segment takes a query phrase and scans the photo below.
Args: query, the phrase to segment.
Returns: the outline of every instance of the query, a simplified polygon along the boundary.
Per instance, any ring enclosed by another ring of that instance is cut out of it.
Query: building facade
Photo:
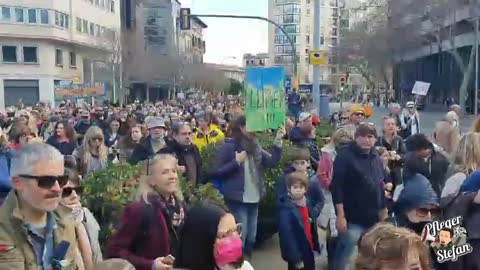
[[[179,49],[181,56],[186,64],[199,64],[203,63],[203,57],[206,51],[206,44],[203,35],[203,30],[208,27],[202,20],[194,16],[191,21],[191,30],[184,31],[180,31],[179,38]]]
[[[206,46],[203,36],[203,29],[207,28],[206,24],[198,18],[192,19],[191,30],[186,31],[180,30],[179,19],[181,4],[178,0],[146,0],[140,3],[133,0],[122,0],[122,32],[130,41],[125,42],[124,55],[126,66],[124,75],[129,89],[128,93],[129,99],[150,100],[155,100],[168,98],[170,90],[180,87],[182,68],[187,64],[194,64],[203,63],[203,55],[205,54]],[[154,67],[155,71],[151,72],[145,70],[144,65]],[[147,63],[151,60],[155,63]],[[140,63],[135,63],[140,59]]]
[[[115,0],[76,0],[66,1],[46,0],[42,1],[28,0],[3,0],[0,4],[0,108],[14,105],[21,101],[25,104],[32,105],[40,101],[54,102],[54,88],[60,81],[65,80],[77,83],[90,82],[93,72],[89,72],[91,60],[96,59],[104,61],[111,52],[111,43],[114,36],[118,35],[120,26],[119,3]]]
[[[412,98],[411,91],[415,81],[423,81],[432,83],[425,100],[425,104],[443,104],[448,98],[459,104],[460,99],[460,89],[464,79],[464,75],[457,62],[449,51],[456,50],[464,63],[468,66],[470,55],[474,49],[476,34],[474,30],[474,22],[480,14],[466,1],[447,14],[442,22],[443,28],[439,30],[427,16],[423,17],[420,23],[416,23],[415,28],[421,30],[425,35],[416,39],[422,42],[396,52],[393,77],[396,99],[404,103]],[[461,106],[471,113],[474,107],[475,85],[475,76],[480,76],[480,73],[475,75],[474,60],[469,78],[466,82],[467,86],[465,97],[466,103]],[[412,21],[416,19],[414,15],[410,16],[403,14],[394,14],[393,18],[399,18],[391,22],[398,28],[410,29]],[[411,10],[416,2],[404,1],[402,7],[396,6],[394,10]],[[441,36],[437,35],[438,32],[442,32]]]
[[[285,28],[286,32],[291,36],[296,47],[296,56],[298,72],[298,76],[300,84],[311,84],[313,80],[313,68],[310,64],[309,52],[314,49],[314,42],[313,38],[314,28],[314,0],[269,0],[269,18]],[[321,45],[320,49],[326,51],[328,55],[328,64],[320,67],[321,71],[320,79],[323,86],[327,86],[334,83],[339,72],[338,67],[333,54],[333,49],[339,44],[341,28],[348,28],[349,22],[348,12],[338,0],[327,0],[322,1],[321,12],[321,23],[320,27],[321,37]],[[293,74],[293,65],[294,61],[292,53],[292,47],[286,37],[281,30],[270,24],[269,29],[269,56],[271,64],[277,66],[284,66],[287,74]]]
[[[225,77],[227,78],[236,80],[243,83],[245,79],[245,69],[242,67],[237,66],[233,65],[225,65],[221,64],[207,63],[206,65],[211,68],[216,69],[222,71]]]
[[[260,53],[255,55],[253,54],[244,54],[243,57],[243,67],[256,66],[269,66],[269,54],[267,53]]]

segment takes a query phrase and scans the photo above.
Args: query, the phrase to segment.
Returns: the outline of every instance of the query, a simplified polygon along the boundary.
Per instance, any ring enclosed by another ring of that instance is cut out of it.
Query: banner
[[[95,97],[99,97],[104,96],[106,92],[106,88],[105,83],[97,83],[93,84],[88,83],[84,84],[71,84],[67,86],[63,86],[61,85],[56,87],[54,91],[55,100],[76,99],[80,98]]]
[[[258,68],[252,67],[246,69],[245,91],[246,95],[246,102],[245,113],[247,121],[247,130],[252,132],[263,131],[270,129],[276,129],[285,123],[286,111],[285,88],[285,73],[283,67]]]

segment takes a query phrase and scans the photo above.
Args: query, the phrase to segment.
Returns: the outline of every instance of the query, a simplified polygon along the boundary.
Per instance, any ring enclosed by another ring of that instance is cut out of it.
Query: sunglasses
[[[365,114],[363,113],[356,113],[353,115],[358,116],[365,116]]]
[[[416,211],[417,216],[421,217],[425,217],[429,215],[428,214],[433,217],[437,217],[439,216],[441,212],[440,208],[417,208]]]
[[[242,231],[242,225],[243,224],[239,223],[237,224],[236,224],[235,228],[233,228],[227,231],[218,233],[217,236],[218,239],[222,239],[227,237],[233,234],[238,233],[236,234],[241,235]]]
[[[62,187],[66,185],[68,181],[68,175],[54,176],[44,176],[24,175],[19,175],[19,177],[27,179],[33,179],[37,180],[38,187],[45,189],[50,189],[56,184],[54,183],[58,183],[60,187]]]
[[[93,140],[91,141],[103,141],[103,138],[101,137],[96,137],[91,139]]]
[[[62,197],[66,198],[72,195],[72,194],[74,190],[76,194],[80,196],[83,192],[83,188],[82,186],[78,186],[76,187],[64,187],[62,193]]]

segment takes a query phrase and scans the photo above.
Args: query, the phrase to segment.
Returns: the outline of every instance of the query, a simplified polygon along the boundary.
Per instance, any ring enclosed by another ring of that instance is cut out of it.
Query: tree
[[[231,95],[239,95],[243,90],[243,85],[240,81],[233,79],[229,79],[230,83],[230,88],[229,88],[227,93]]]

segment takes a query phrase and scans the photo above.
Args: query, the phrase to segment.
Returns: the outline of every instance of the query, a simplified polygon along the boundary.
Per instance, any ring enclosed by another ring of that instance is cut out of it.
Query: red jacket
[[[135,245],[139,247],[136,240],[138,240],[142,229],[142,222],[145,217],[144,211],[146,206],[144,202],[135,202],[128,205],[124,210],[121,227],[111,238],[109,244],[107,252],[108,258],[121,258],[128,261],[138,270],[151,270],[153,263],[156,258],[166,256],[170,254],[170,246],[171,242],[169,234],[169,226],[168,217],[165,208],[159,200],[152,200],[148,199],[156,210],[156,218],[155,223],[149,226],[150,232],[147,237],[137,254],[134,250]]]

